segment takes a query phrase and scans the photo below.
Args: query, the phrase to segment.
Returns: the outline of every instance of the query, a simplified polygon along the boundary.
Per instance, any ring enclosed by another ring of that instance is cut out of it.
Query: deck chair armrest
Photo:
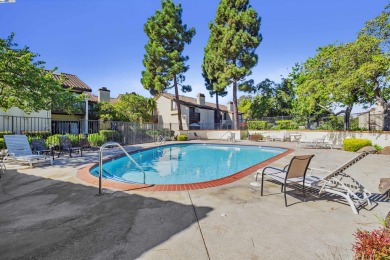
[[[288,165],[283,168],[283,169],[270,166],[263,168],[263,169],[262,173],[266,174],[266,172],[264,172],[268,169],[271,169],[276,171],[277,172],[269,173],[269,175],[270,175],[281,172],[285,172],[287,170],[285,170],[288,166]]]

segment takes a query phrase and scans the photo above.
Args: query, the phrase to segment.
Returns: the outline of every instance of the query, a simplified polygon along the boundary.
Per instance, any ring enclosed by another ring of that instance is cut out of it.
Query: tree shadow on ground
[[[199,220],[206,217],[213,208],[187,205],[172,201],[165,201],[136,194],[130,194],[119,192],[97,196],[97,188],[93,187],[34,176],[18,172],[14,170],[8,170],[0,180],[0,259],[89,259],[93,258],[108,259],[134,259],[193,225]],[[201,241],[201,235],[196,231],[194,239]]]

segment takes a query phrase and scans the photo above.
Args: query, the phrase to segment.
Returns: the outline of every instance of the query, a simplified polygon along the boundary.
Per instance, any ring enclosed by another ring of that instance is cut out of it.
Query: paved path
[[[375,215],[384,217],[390,207],[390,202],[375,202],[373,208],[361,210],[359,215],[354,215],[348,205],[333,198],[317,199],[311,196],[305,204],[295,190],[290,191],[288,197],[289,207],[285,207],[279,185],[267,182],[264,191],[266,196],[261,197],[259,189],[248,184],[255,179],[252,174],[231,184],[208,189],[174,192],[107,192],[102,196],[97,196],[97,188],[82,182],[76,178],[76,171],[84,164],[97,161],[97,153],[86,153],[85,157],[63,158],[55,161],[55,166],[45,165],[31,169],[7,163],[8,171],[0,180],[0,259],[160,259],[286,259],[351,259],[351,249],[354,239],[353,234],[357,228],[373,229],[379,226]],[[370,155],[349,169],[350,173],[376,193],[379,179],[389,175],[390,156]],[[294,154],[315,153],[311,166],[332,169],[356,155],[344,151],[316,149],[298,150],[272,164],[279,167],[286,165]],[[274,145],[295,148],[293,143],[270,143]],[[109,154],[116,154],[112,149]]]

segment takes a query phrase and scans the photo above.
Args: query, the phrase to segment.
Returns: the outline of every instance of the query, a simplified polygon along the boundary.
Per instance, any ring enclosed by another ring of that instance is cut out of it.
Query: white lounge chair
[[[297,145],[300,148],[329,148],[333,149],[333,146],[331,142],[327,141],[326,140],[326,135],[324,135],[324,136],[320,138],[316,138],[312,140],[300,140]]]
[[[309,174],[306,176],[305,185],[308,186],[319,189],[319,194],[320,196],[326,193],[334,194],[342,197],[346,199],[352,209],[353,213],[358,214],[357,208],[365,205],[366,204],[371,205],[371,202],[369,198],[371,194],[364,186],[345,172],[345,170],[368,155],[370,153],[363,152],[336,169],[332,171],[323,170],[323,169],[310,168]],[[313,174],[313,171],[320,171],[328,173],[326,176],[320,176]]]
[[[4,135],[4,139],[8,151],[7,160],[12,159],[10,160],[15,160],[23,162],[29,163],[31,169],[32,167],[32,163],[34,162],[38,162],[46,160],[50,160],[52,166],[53,164],[53,158],[49,155],[34,155],[28,142],[26,135]]]
[[[305,176],[292,178],[290,182],[298,183],[298,184],[302,183],[304,186],[317,189],[320,196],[326,193],[334,194],[345,198],[351,207],[352,211],[356,214],[358,214],[357,208],[366,204],[371,205],[370,198],[371,193],[363,187],[363,185],[358,182],[349,175],[345,173],[345,170],[369,154],[365,152],[358,155],[333,171],[328,171],[321,169],[309,168],[309,172]],[[273,168],[271,167],[266,167],[262,172],[257,170],[256,181],[251,185],[255,184],[260,173],[272,178],[283,184],[286,177],[286,169],[270,172],[262,173],[268,168]],[[328,173],[327,175],[323,176],[314,175],[312,171],[323,171]]]

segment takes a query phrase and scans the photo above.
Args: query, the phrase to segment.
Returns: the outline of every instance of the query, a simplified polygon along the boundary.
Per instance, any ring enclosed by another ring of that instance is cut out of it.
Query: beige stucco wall
[[[177,110],[171,110],[171,99],[161,96],[161,97],[157,99],[156,103],[158,118],[158,123],[161,124],[171,124],[171,128],[175,131],[178,130],[178,121]],[[182,105],[181,104],[182,124],[184,129],[188,129],[189,112],[188,108]]]
[[[373,145],[375,144],[379,145],[383,147],[390,146],[390,132],[378,133],[363,132],[341,131],[283,131],[289,133],[298,133],[302,134],[301,140],[305,140],[308,141],[326,136],[325,140],[330,142],[336,145],[341,145],[345,138],[351,138],[366,139],[371,140]],[[260,133],[266,136],[271,136],[281,132],[282,131],[270,131],[254,130],[250,130],[248,134]]]
[[[156,100],[156,104],[157,102],[158,123],[163,124],[171,124],[172,130],[177,131],[178,129],[178,123],[177,110],[171,110],[171,104],[172,100],[162,96]],[[208,110],[204,109],[196,108],[196,112],[200,114],[200,124],[214,124],[214,110]],[[181,113],[182,119],[183,129],[189,129],[189,109],[187,106],[181,105]]]

